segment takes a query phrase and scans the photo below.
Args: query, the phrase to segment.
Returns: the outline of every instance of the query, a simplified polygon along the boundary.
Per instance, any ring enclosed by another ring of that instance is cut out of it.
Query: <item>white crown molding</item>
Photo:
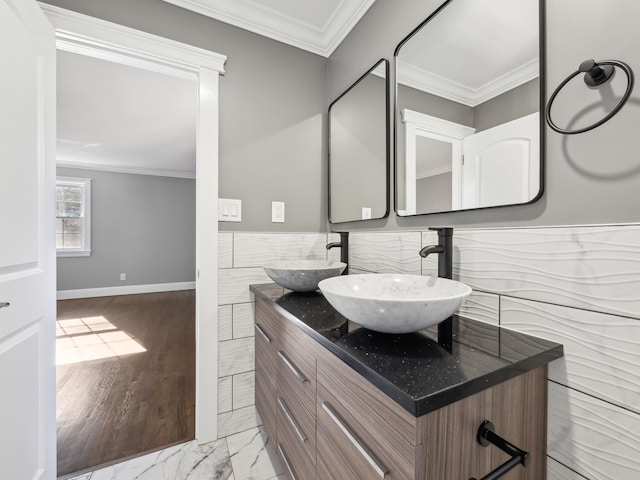
[[[56,45],[58,49],[137,67],[143,66],[147,69],[161,73],[192,78],[193,74],[199,73],[200,68],[207,68],[224,75],[225,55],[217,53],[105,21],[40,2],[41,8],[56,30]]]
[[[319,55],[328,58],[376,0],[343,0],[340,6],[321,30],[314,26],[268,8],[260,8],[235,0],[163,0],[166,2],[264,36]]]
[[[56,167],[69,168],[97,171],[102,171],[116,173],[143,175],[171,177],[178,178],[195,179],[196,175],[194,172],[156,169],[149,169],[141,167],[134,167],[119,165],[73,161],[57,160]]]
[[[469,106],[474,107],[525,83],[539,76],[539,60],[536,58],[476,89],[461,84],[408,64],[398,65],[398,83]]]
[[[122,295],[176,291],[196,289],[196,284],[193,280],[192,282],[183,282],[155,284],[137,285],[110,287],[95,288],[57,291],[57,299],[61,300],[87,298]]]

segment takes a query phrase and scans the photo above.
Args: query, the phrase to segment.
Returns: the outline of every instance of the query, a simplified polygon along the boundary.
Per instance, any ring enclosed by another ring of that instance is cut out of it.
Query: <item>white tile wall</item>
[[[218,340],[220,341],[231,340],[233,337],[233,313],[232,305],[226,305],[218,307]]]
[[[479,290],[632,317],[640,318],[640,226],[613,226],[609,227],[573,227],[478,230],[460,230],[455,233],[454,244],[458,252],[457,271],[460,280]]]
[[[503,297],[501,307],[501,324],[505,327],[564,344],[564,358],[553,362],[549,369],[549,377],[554,381],[599,398],[640,414],[640,364],[639,360],[640,338],[640,321],[611,315],[530,301]]]
[[[234,233],[234,268],[259,267],[270,261],[288,259],[326,259],[327,234],[293,233],[272,234],[248,233]]]
[[[498,295],[475,291],[470,295],[466,300],[459,310],[459,314],[471,319],[497,325],[499,324],[499,312],[500,298]]]
[[[247,303],[245,304],[237,304],[233,305],[233,312],[232,333],[234,339],[246,337],[254,336],[254,303]]]
[[[233,408],[234,410],[246,407],[255,404],[255,372],[252,371],[247,373],[235,375],[233,377]]]
[[[565,357],[550,364],[549,427],[549,480],[621,480],[640,479],[640,328],[640,225],[483,229],[456,229],[454,233],[454,277],[472,286],[475,291],[461,310],[464,315],[563,343],[565,347]],[[417,251],[413,233],[366,232],[357,234],[356,264],[359,271],[395,271],[417,273],[410,257]],[[437,255],[422,261],[422,274],[435,274],[437,265]],[[435,232],[422,232],[421,246],[436,242]],[[377,259],[383,251],[392,252],[389,258]],[[394,250],[392,238],[399,239]]]
[[[349,235],[350,251],[349,265],[354,272],[391,273],[400,272],[416,274],[421,274],[421,258],[418,253],[421,247],[421,236],[419,232],[411,232],[407,233],[398,232],[394,233],[354,233]]]
[[[592,480],[628,480],[640,478],[640,416],[593,397],[551,382],[549,388],[548,447],[548,454],[573,470]]]
[[[547,480],[585,480],[585,477],[582,476],[573,471],[551,458],[548,458]]]
[[[254,341],[254,299],[249,290],[250,284],[271,283],[271,279],[264,273],[261,265],[272,260],[293,258],[340,260],[340,249],[326,250],[326,244],[332,241],[339,241],[339,234],[293,233],[255,233],[219,232],[219,291],[218,330],[219,334],[218,355],[219,393],[218,405],[219,437],[224,437],[248,430],[261,423],[255,410],[254,371],[255,366]]]

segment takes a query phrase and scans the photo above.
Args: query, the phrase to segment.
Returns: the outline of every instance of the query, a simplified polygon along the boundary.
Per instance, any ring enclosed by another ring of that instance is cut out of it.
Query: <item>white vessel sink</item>
[[[322,280],[337,276],[343,272],[347,265],[342,262],[334,261],[312,260],[284,260],[282,261],[276,261],[263,265],[263,268],[267,274],[274,282],[283,287],[298,292],[308,292],[315,291],[318,287],[318,283]]]
[[[472,291],[470,287],[460,282],[443,278],[427,276],[396,274],[362,274],[336,277],[321,281],[319,287],[324,296],[335,309],[350,320],[372,330],[387,333],[411,333],[439,323],[453,314]]]

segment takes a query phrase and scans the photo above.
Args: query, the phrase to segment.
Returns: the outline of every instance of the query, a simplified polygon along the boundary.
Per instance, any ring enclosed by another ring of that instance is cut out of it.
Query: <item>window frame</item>
[[[69,186],[80,187],[82,190],[82,215],[78,218],[83,218],[81,235],[82,239],[82,246],[79,248],[56,248],[57,257],[82,257],[91,255],[91,187],[92,179],[88,178],[66,177],[56,176],[56,187],[61,186]],[[56,221],[60,218],[56,215]],[[56,236],[58,234],[56,225]]]

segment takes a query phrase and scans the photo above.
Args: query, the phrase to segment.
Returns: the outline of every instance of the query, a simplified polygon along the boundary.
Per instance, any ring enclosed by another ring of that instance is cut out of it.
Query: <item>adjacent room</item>
[[[194,79],[177,77],[85,55],[58,51],[58,83],[57,223],[56,240],[58,259],[57,288],[58,292],[56,344],[57,382],[58,476],[63,477],[195,438],[195,147],[196,87]]]

